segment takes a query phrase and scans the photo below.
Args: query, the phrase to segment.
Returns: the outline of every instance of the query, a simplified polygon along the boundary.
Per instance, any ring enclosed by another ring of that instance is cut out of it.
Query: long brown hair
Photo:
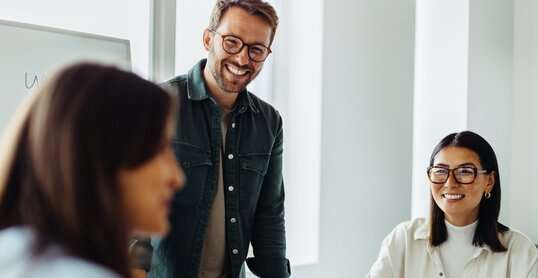
[[[501,184],[497,159],[494,151],[490,144],[481,136],[471,131],[463,131],[458,133],[453,133],[448,135],[440,141],[433,151],[430,160],[430,166],[433,166],[435,156],[444,148],[448,146],[452,146],[466,148],[476,153],[479,157],[482,167],[490,172],[494,170],[494,176],[495,182],[491,192],[491,197],[487,198],[483,197],[479,205],[479,217],[473,240],[474,246],[482,246],[486,244],[495,252],[502,252],[507,250],[499,240],[498,233],[503,233],[509,228],[498,222],[501,202]],[[438,246],[447,240],[448,236],[446,226],[444,220],[444,213],[436,203],[430,193],[430,234],[429,241],[432,246]]]
[[[35,233],[37,240],[34,253],[38,254],[51,244],[60,244],[72,255],[103,265],[125,277],[130,276],[127,254],[128,229],[123,210],[119,187],[117,183],[118,169],[133,168],[140,165],[152,157],[161,147],[167,121],[174,111],[173,98],[158,86],[135,75],[110,66],[82,63],[67,68],[57,74],[36,96],[20,118],[17,130],[12,136],[10,148],[14,150],[11,154],[1,153],[0,168],[4,168],[4,176],[0,176],[0,229],[16,226],[30,227]]]

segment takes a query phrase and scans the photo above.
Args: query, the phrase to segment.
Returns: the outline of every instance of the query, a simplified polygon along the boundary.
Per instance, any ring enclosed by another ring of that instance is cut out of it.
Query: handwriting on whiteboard
[[[27,72],[25,72],[25,85],[26,89],[39,88],[40,88],[46,83],[47,79],[48,78],[44,75],[42,75],[40,79],[38,76],[39,75],[30,74]]]

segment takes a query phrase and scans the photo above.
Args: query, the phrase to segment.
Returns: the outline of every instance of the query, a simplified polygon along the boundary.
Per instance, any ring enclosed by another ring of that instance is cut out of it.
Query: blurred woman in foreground
[[[0,149],[0,277],[130,277],[127,246],[128,238],[134,234],[164,236],[168,230],[168,206],[174,192],[184,185],[183,171],[177,166],[170,143],[175,131],[175,99],[156,85],[135,75],[110,66],[83,63],[71,66],[60,72],[22,106],[6,130]]]

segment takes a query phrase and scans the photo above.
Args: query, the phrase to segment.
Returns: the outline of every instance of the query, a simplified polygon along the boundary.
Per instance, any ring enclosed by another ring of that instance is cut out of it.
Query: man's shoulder
[[[187,80],[187,74],[182,74],[184,75],[179,75],[172,78],[161,83],[161,87],[162,86],[166,88],[173,88],[177,89],[181,87],[182,84],[186,84]]]
[[[253,93],[247,90],[246,93],[248,94],[248,98],[252,105],[261,112],[266,115],[270,115],[275,117],[280,118],[280,114],[278,110],[272,105],[257,96]]]

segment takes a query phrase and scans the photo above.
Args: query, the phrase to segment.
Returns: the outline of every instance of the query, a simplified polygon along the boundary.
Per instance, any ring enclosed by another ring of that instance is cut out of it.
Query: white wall
[[[512,127],[511,158],[510,163],[511,179],[502,185],[504,198],[502,210],[508,210],[505,218],[509,224],[527,234],[538,245],[538,123],[538,35],[538,18],[536,14],[538,10],[538,1],[532,0],[515,0],[514,5],[514,42],[513,47],[514,51],[513,74]]]
[[[207,28],[209,21],[211,12],[215,1],[206,0],[202,1],[176,0],[176,7],[177,11],[176,16],[176,59],[175,63],[176,75],[183,74],[187,72],[191,69],[193,65],[201,59],[208,56],[203,46],[203,42],[202,38],[204,29]]]
[[[468,45],[469,0],[442,0],[438,1],[418,0],[416,6],[415,82],[413,140],[413,170],[412,217],[427,217],[429,209],[430,192],[426,174],[426,168],[429,164],[429,158],[434,147],[442,138],[450,133],[460,131],[467,128]]]
[[[514,95],[513,88],[513,61],[514,57],[513,46],[513,36],[514,6],[513,1],[501,0],[474,0],[470,2],[469,27],[469,62],[467,66],[469,73],[468,96],[468,129],[476,132],[484,137],[492,146],[496,153],[499,166],[502,193],[500,221],[511,226],[511,220],[508,216],[511,209],[519,204],[508,201],[512,193],[511,186],[511,142],[513,137],[512,132],[512,103]]]
[[[322,11],[323,0],[296,0],[283,2],[279,13],[280,23],[274,45],[274,66],[273,71],[274,79],[273,104],[278,107],[284,120],[284,173],[286,189],[286,223],[288,247],[287,254],[293,266],[317,263],[319,258],[319,236],[320,222],[319,218],[320,202],[321,132],[322,65],[322,28],[323,24]]]
[[[414,43],[414,1],[394,0],[360,1],[352,0],[323,1],[323,45],[322,128],[320,240],[320,263],[313,265],[292,268],[293,277],[364,277],[377,256],[381,242],[396,224],[410,218],[411,202],[411,169]],[[309,67],[309,61],[304,61],[301,67]]]

